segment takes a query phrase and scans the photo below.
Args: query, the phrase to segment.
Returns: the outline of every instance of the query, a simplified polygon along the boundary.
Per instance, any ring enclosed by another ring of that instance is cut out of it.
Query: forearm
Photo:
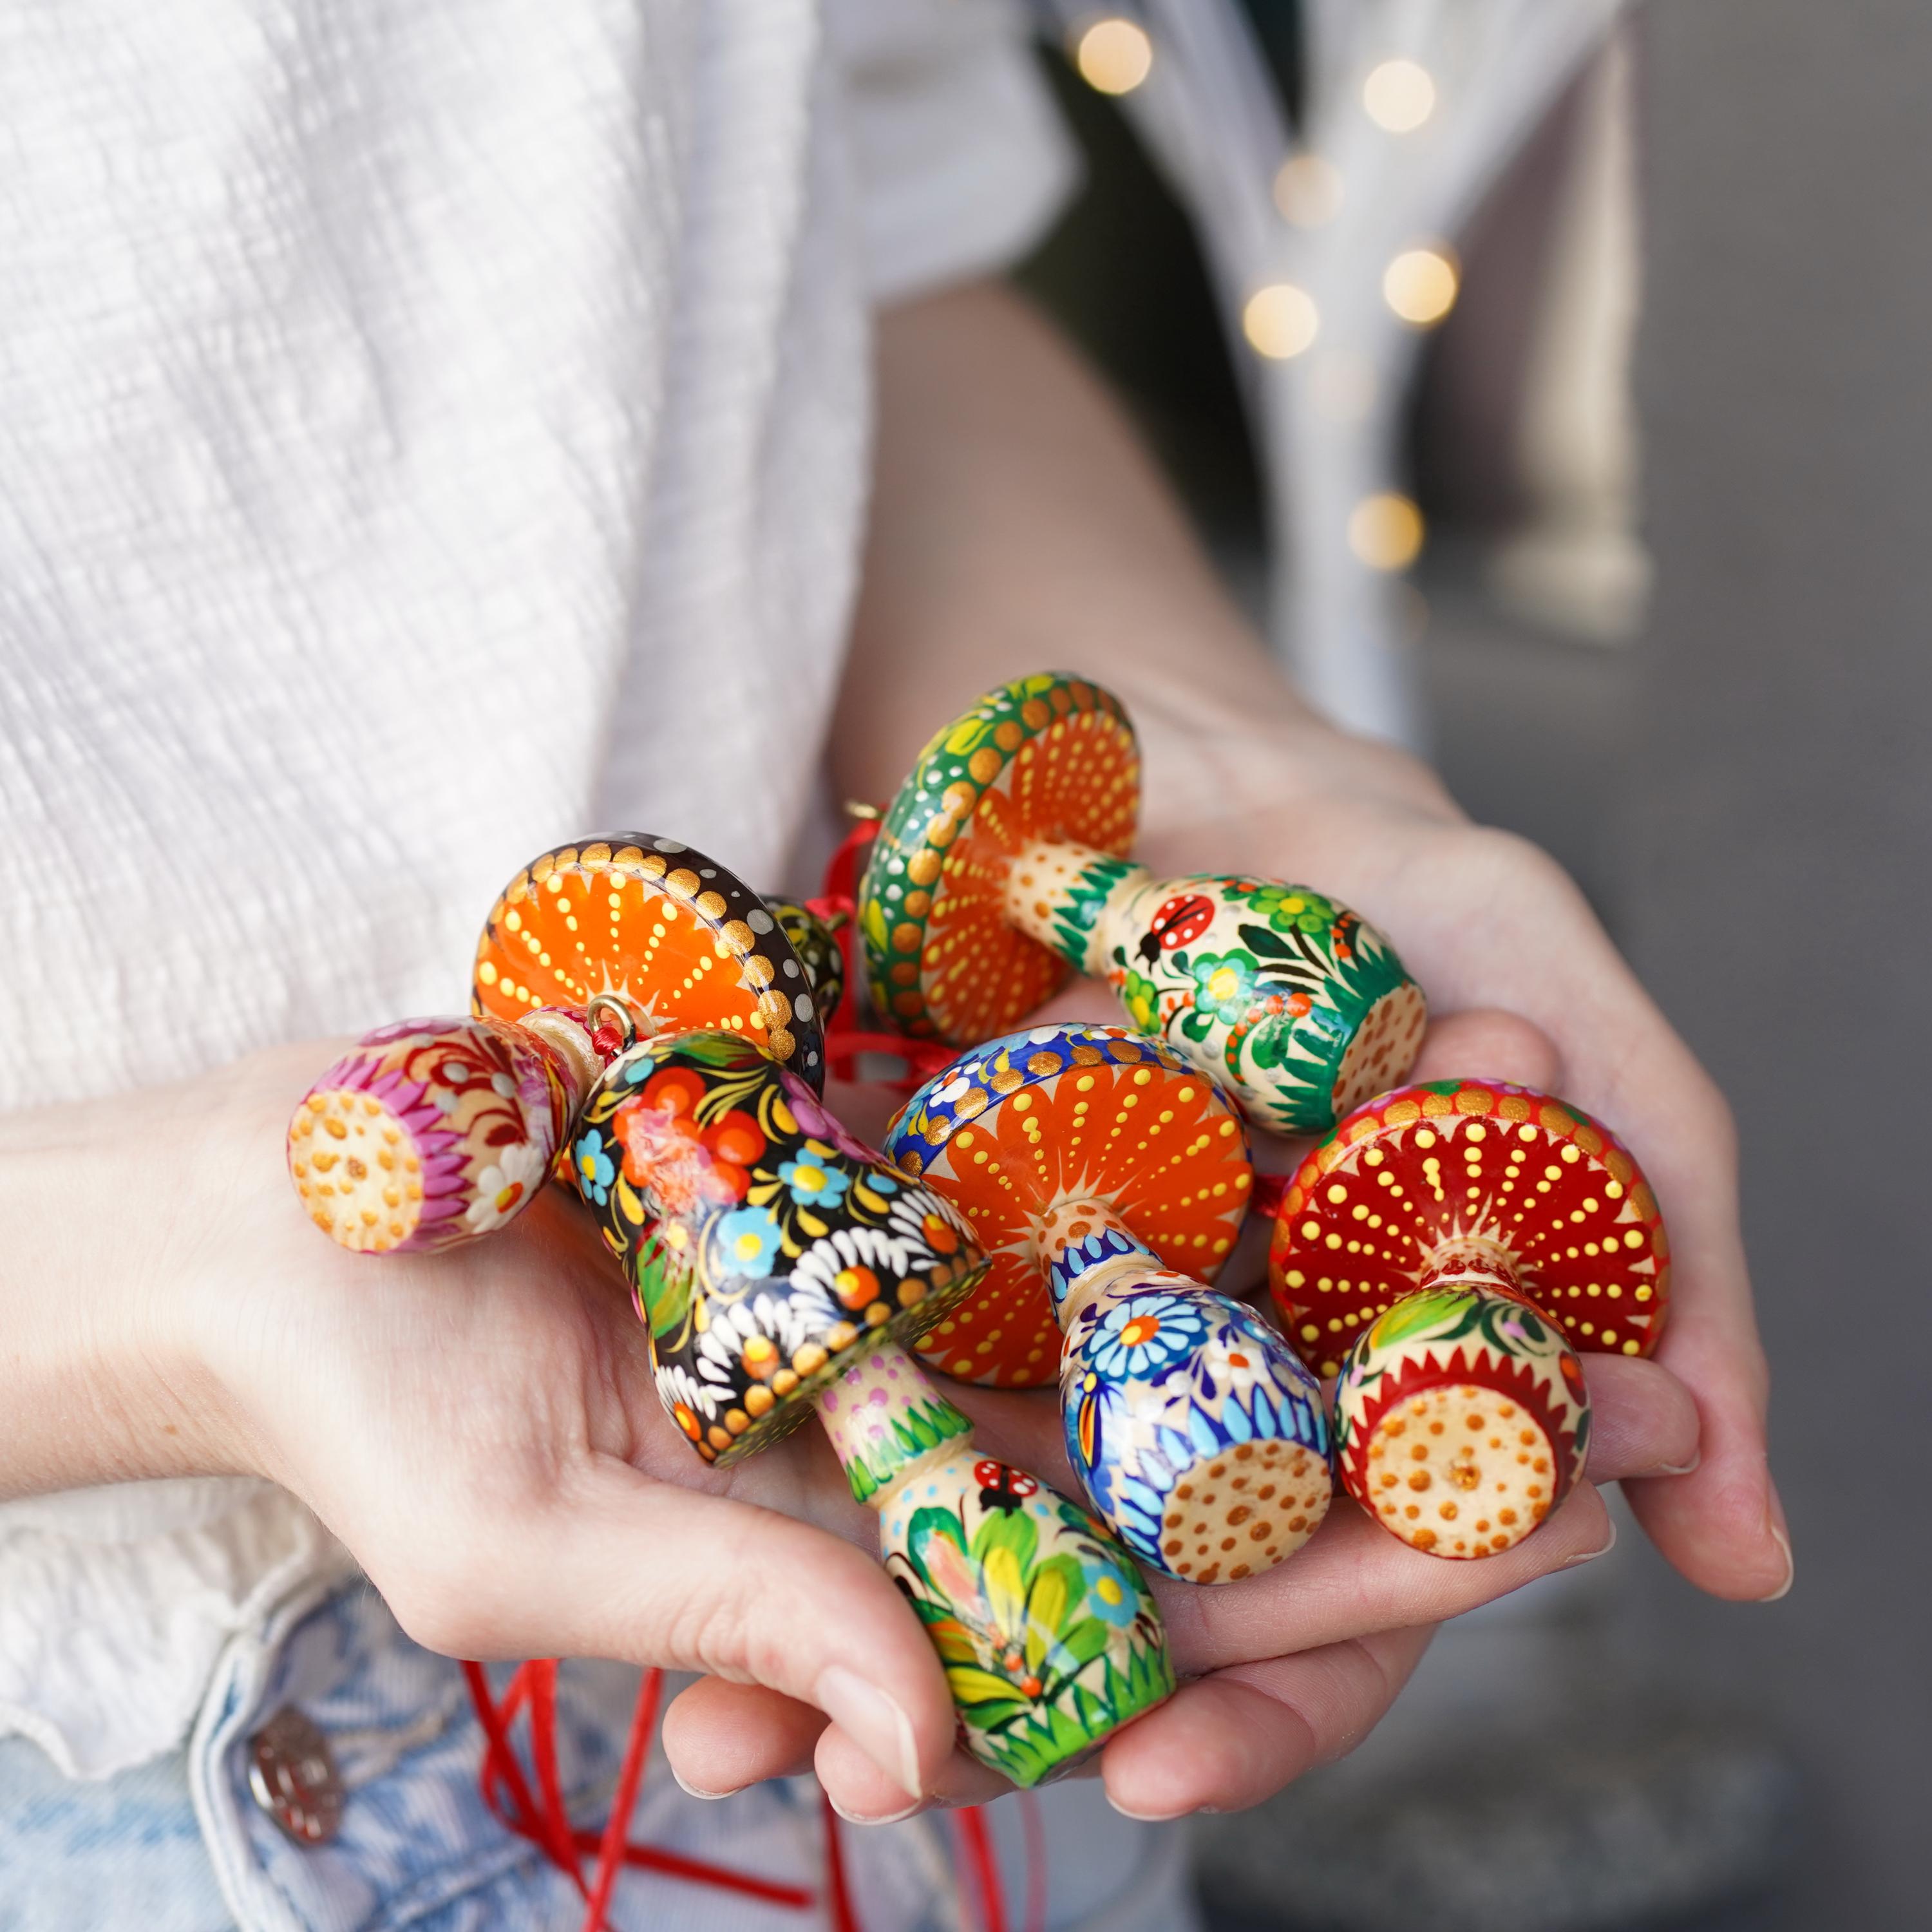
[[[1180,823],[1288,800],[1316,783],[1339,746],[1388,789],[1433,809],[1448,808],[1433,781],[1410,760],[1341,739],[1302,704],[1220,581],[1167,486],[1117,403],[1052,327],[1016,295],[994,285],[974,285],[890,310],[880,322],[875,484],[863,583],[834,750],[835,777],[848,796],[884,800],[931,731],[994,683],[1046,668],[1086,671],[1124,698],[1143,736],[1150,825]]]
[[[100,1483],[196,1472],[226,1466],[212,1444],[212,1405],[180,1339],[184,1327],[165,1319],[166,1257],[183,1233],[174,1217],[188,1190],[182,1139],[195,1125],[144,1094],[126,1105],[91,1102],[0,1115],[0,1498],[44,1493]],[[173,1132],[149,1132],[146,1124],[166,1120]]]

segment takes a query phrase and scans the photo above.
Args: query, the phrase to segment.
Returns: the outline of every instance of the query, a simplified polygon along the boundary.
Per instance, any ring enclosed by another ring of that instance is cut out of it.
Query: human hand
[[[1309,1544],[1279,1568],[1238,1583],[1204,1588],[1154,1576],[1182,1688],[1168,1702],[1116,1734],[1093,1766],[1117,1807],[1137,1817],[1160,1818],[1254,1804],[1306,1771],[1352,1750],[1385,1712],[1426,1648],[1435,1623],[1606,1550],[1615,1535],[1594,1485],[1683,1462],[1695,1453],[1696,1412],[1674,1378],[1646,1362],[1594,1356],[1587,1360],[1594,1419],[1586,1480],[1549,1522],[1505,1555],[1463,1564],[1426,1557],[1386,1535],[1341,1492]],[[814,1710],[754,1688],[701,1681],[676,1700],[665,1719],[664,1746],[676,1774],[688,1788],[718,1794],[769,1776],[812,1766],[844,1815],[870,1822],[904,1815],[910,1807]],[[974,1415],[981,1442],[1075,1496],[1052,1393],[1005,1394],[954,1386],[948,1394]],[[1502,1015],[1463,1015],[1440,1022],[1426,1048],[1420,1077],[1442,1077],[1477,1055],[1491,1075],[1534,1083],[1547,1072],[1548,1050],[1535,1031]],[[930,1802],[980,1803],[1006,1788],[994,1774],[956,1752]],[[1106,995],[1090,985],[1070,990],[1048,1011],[1056,1018],[1108,1017]],[[864,1117],[868,1098],[850,1090],[839,1096],[848,1117]],[[1276,1143],[1276,1165],[1293,1156]]]
[[[660,1408],[644,1329],[588,1215],[555,1187],[491,1238],[437,1254],[352,1255],[309,1226],[283,1163],[290,1111],[334,1048],[313,1042],[258,1056],[194,1084],[0,1120],[0,1204],[17,1237],[0,1264],[0,1306],[25,1372],[8,1379],[17,1402],[0,1453],[0,1493],[148,1475],[228,1473],[268,1476],[300,1496],[355,1554],[410,1634],[434,1650],[469,1658],[603,1655],[760,1685],[814,1706],[897,1789],[929,1789],[952,1750],[954,1712],[930,1640],[877,1562],[877,1518],[855,1502],[815,1426],[724,1472],[702,1464]],[[98,1192],[110,1147],[115,1207],[104,1214]]]
[[[1792,1574],[1788,1533],[1766,1455],[1768,1372],[1756,1333],[1738,1221],[1735,1130],[1725,1101],[1616,952],[1575,885],[1551,859],[1522,839],[1468,824],[1426,769],[1400,754],[1309,724],[1241,741],[1222,734],[1223,793],[1246,797],[1224,818],[1202,818],[1199,787],[1189,808],[1150,824],[1136,855],[1157,870],[1241,872],[1307,883],[1346,901],[1389,936],[1440,1016],[1464,1016],[1463,1033],[1432,1032],[1431,1075],[1510,1077],[1556,1092],[1603,1120],[1628,1144],[1652,1182],[1671,1234],[1673,1269],[1670,1316],[1652,1364],[1678,1379],[1694,1402],[1700,1427],[1682,1456],[1631,1472],[1627,1490],[1636,1516],[1666,1558],[1700,1588],[1727,1599],[1761,1600],[1783,1594]],[[1155,743],[1150,768],[1158,777],[1162,745],[1202,740],[1200,722],[1171,721],[1143,694],[1135,715]],[[1531,1070],[1510,1072],[1499,1050]]]

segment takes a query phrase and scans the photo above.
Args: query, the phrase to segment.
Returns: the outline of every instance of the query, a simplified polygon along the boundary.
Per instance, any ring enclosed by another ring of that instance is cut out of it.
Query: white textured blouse
[[[19,1108],[190,1076],[265,1044],[460,1006],[481,916],[518,864],[554,842],[620,826],[684,837],[758,883],[775,878],[810,803],[851,602],[866,489],[870,306],[1008,262],[1039,233],[1065,190],[1068,158],[1005,0],[65,0],[0,13],[0,879],[9,942],[0,970],[0,1106]],[[182,1737],[224,1644],[345,1557],[300,1504],[266,1483],[202,1480],[132,1486],[0,1507],[0,1728],[34,1736],[68,1772],[104,1776]]]

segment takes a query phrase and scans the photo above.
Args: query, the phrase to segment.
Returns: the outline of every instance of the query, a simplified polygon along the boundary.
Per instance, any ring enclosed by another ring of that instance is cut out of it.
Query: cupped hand
[[[1739,1221],[1735,1129],[1724,1099],[1617,953],[1578,888],[1555,862],[1525,840],[1467,824],[1423,766],[1391,750],[1317,730],[1300,747],[1276,796],[1211,823],[1161,828],[1144,836],[1137,856],[1161,870],[1244,871],[1306,882],[1348,902],[1389,935],[1440,1016],[1489,1009],[1529,1023],[1548,1048],[1545,1077],[1526,1082],[1550,1089],[1600,1119],[1628,1144],[1653,1184],[1670,1232],[1673,1261],[1671,1311],[1654,1361],[1678,1379],[1694,1402],[1700,1426],[1688,1473],[1630,1481],[1628,1491],[1636,1517],[1665,1557],[1693,1583],[1720,1598],[1762,1600],[1783,1594],[1793,1574],[1788,1528],[1768,1466],[1766,1424],[1769,1377],[1755,1322]],[[1510,1076],[1478,1053],[1434,1062],[1437,1075]]]
[[[952,1750],[955,1722],[941,1669],[923,1630],[877,1562],[877,1518],[854,1502],[815,1425],[728,1471],[703,1465],[662,1412],[652,1381],[646,1333],[587,1214],[553,1186],[508,1229],[438,1255],[356,1256],[335,1246],[307,1221],[283,1165],[290,1109],[337,1049],[314,1042],[260,1056],[193,1084],[63,1111],[41,1138],[118,1150],[116,1185],[135,1212],[71,1222],[65,1244],[69,1292],[98,1294],[139,1344],[119,1390],[119,1474],[240,1472],[269,1477],[302,1497],[356,1556],[410,1634],[434,1650],[466,1658],[596,1655],[706,1673],[812,1705],[904,1795],[931,1789]]]
[[[1510,1551],[1479,1562],[1454,1562],[1421,1554],[1388,1534],[1340,1492],[1316,1535],[1285,1564],[1239,1583],[1204,1588],[1154,1577],[1181,1686],[1174,1696],[1110,1739],[1094,1766],[1117,1808],[1148,1820],[1253,1805],[1308,1770],[1351,1750],[1382,1717],[1426,1647],[1436,1623],[1606,1551],[1615,1531],[1595,1487],[1604,1481],[1642,1479],[1696,1461],[1699,1414],[1680,1382],[1653,1363],[1618,1358],[1588,1358],[1594,1424],[1586,1480],[1549,1521]],[[905,1814],[910,1804],[842,1732],[808,1706],[754,1688],[704,1680],[684,1691],[666,1715],[664,1748],[686,1788],[718,1795],[765,1777],[814,1767],[835,1804],[849,1818],[874,1822]],[[1417,1071],[1423,1078],[1478,1072],[1527,1084],[1547,1084],[1554,1054],[1536,1030],[1504,1013],[1470,1012],[1435,1022]],[[1004,1394],[961,1387],[949,1392],[975,1416],[980,1441],[1077,1498],[1051,1394]],[[1008,1788],[996,1774],[956,1751],[928,1796],[940,1803],[980,1803]],[[1111,1018],[1091,986],[1071,990],[1049,1010],[1054,1018]],[[1275,1166],[1292,1159],[1294,1150],[1278,1142],[1260,1150]],[[847,1094],[847,1112],[859,1114],[864,1100]]]

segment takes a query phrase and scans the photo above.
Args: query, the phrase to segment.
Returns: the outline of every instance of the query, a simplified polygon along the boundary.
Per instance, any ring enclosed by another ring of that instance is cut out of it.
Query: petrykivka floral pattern
[[[940,1655],[968,1751],[1024,1788],[1077,1763],[1123,1723],[1160,1703],[1175,1687],[1159,1613],[1144,1580],[1101,1524],[1021,1471],[964,1448],[901,1486],[882,1512],[882,1545],[887,1569],[920,1616]]]
[[[858,896],[875,1006],[907,1032],[966,1044],[1000,1034],[1048,995],[1071,968],[1109,982],[1137,1030],[1162,1036],[1199,1070],[1222,1082],[1255,1123],[1288,1134],[1321,1132],[1364,1099],[1404,1078],[1420,1045],[1426,1006],[1387,940],[1345,905],[1300,884],[1232,876],[1158,879],[1126,856],[1138,813],[1138,765],[1132,728],[1119,701],[1096,685],[1064,674],[1042,674],[992,691],[929,744],[886,814]]]
[[[1067,1328],[1061,1375],[1062,1415],[1068,1457],[1098,1513],[1139,1558],[1180,1578],[1202,1583],[1235,1581],[1286,1558],[1319,1526],[1331,1497],[1328,1432],[1318,1384],[1277,1333],[1243,1305],[1162,1269],[1144,1252],[1134,1262],[1093,1270]]]
[[[642,1042],[614,1058],[584,1106],[572,1161],[581,1192],[599,1212],[607,1242],[624,1263],[651,1339],[661,1397],[681,1430],[707,1461],[734,1461],[803,1418],[808,1399],[887,1330],[909,1340],[944,1315],[978,1280],[980,1258],[950,1208],[838,1127],[809,1089],[748,1040],[732,1033],[700,1030]]]
[[[1064,1334],[1055,1351],[1069,1460],[1100,1514],[1142,1560],[1197,1582],[1236,1581],[1286,1558],[1314,1532],[1330,1500],[1327,1431],[1317,1384],[1281,1336],[1251,1311],[1204,1286],[1231,1250],[1253,1184],[1240,1120],[1220,1093],[1168,1046],[1110,1029],[1072,1024],[1034,1029],[962,1056],[913,1096],[887,1135],[892,1158],[955,1204],[989,1258],[986,1284],[936,1328],[922,1345],[944,1367],[970,1374],[998,1356],[1004,1335],[1032,1336],[1030,1310],[1048,1298]]]
[[[1580,1474],[1592,1432],[1590,1403],[1580,1365],[1556,1328],[1518,1294],[1451,1283],[1419,1290],[1395,1304],[1358,1338],[1342,1366],[1335,1395],[1336,1459],[1344,1486],[1386,1528],[1423,1552],[1451,1558],[1483,1558],[1514,1546],[1562,1502]]]
[[[519,1214],[543,1183],[566,1132],[574,1092],[568,1070],[547,1046],[523,1029],[488,1019],[454,1018],[404,1022],[372,1032],[324,1072],[296,1111],[289,1130],[288,1157],[292,1178],[310,1218],[344,1246],[368,1252],[432,1250],[495,1231]]]
[[[1060,1337],[1036,1236],[1041,1220],[1060,1202],[1103,1197],[1162,1263],[1211,1280],[1239,1238],[1252,1179],[1243,1123],[1222,1094],[1164,1042],[1140,1038],[1122,1028],[1069,1024],[1018,1032],[961,1055],[916,1092],[887,1128],[886,1154],[896,1165],[958,1201],[988,1261],[984,1282],[922,1341],[921,1353],[950,1376],[1004,1386],[1043,1386],[1057,1378]]]
[[[824,1084],[824,1018],[837,998],[836,987],[817,988],[789,934],[795,930],[809,946],[837,953],[820,925],[801,908],[786,906],[784,920],[728,868],[677,839],[634,832],[559,847],[538,856],[518,872],[496,900],[479,938],[472,967],[472,1011],[513,1022],[544,1008],[582,1010],[599,995],[618,999],[639,1016],[641,1033],[718,1026],[738,1031],[818,1090]]]

